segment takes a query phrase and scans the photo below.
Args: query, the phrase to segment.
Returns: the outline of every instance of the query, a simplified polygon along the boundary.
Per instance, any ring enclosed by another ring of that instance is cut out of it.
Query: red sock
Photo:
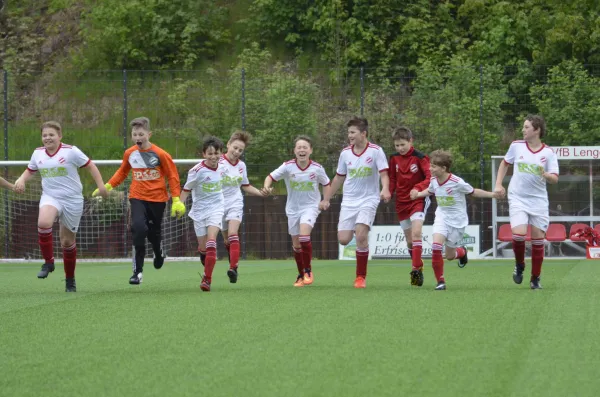
[[[311,266],[312,256],[312,244],[311,240],[310,235],[300,235],[299,237],[301,245],[303,257],[303,261],[304,267],[305,269],[312,270]]]
[[[228,236],[229,244],[225,246],[227,247],[229,253],[230,267],[233,269],[238,267],[239,258],[240,252],[240,245],[239,238],[237,234],[233,234]]]
[[[513,234],[513,242],[512,240],[514,255],[515,253],[515,259],[518,264],[525,264],[525,235]]]
[[[299,248],[293,247],[295,261],[296,261],[298,271],[299,275],[304,275],[304,260],[303,255],[302,248]]]
[[[212,279],[212,273],[216,263],[216,240],[208,240],[206,244],[206,254],[205,271],[205,275],[209,284]]]
[[[412,260],[413,257],[413,243],[407,243],[407,247],[409,255]]]
[[[356,275],[366,277],[367,273],[367,269],[368,261],[369,250],[368,246],[365,248],[356,248]]]
[[[466,254],[466,250],[462,247],[457,247],[456,250],[455,258],[452,259],[458,259],[463,258]]]
[[[544,239],[532,239],[532,269],[531,273],[533,278],[538,278],[541,274],[542,265],[544,257]]]
[[[442,244],[432,243],[432,265],[435,276],[438,282],[445,282],[443,272],[444,263],[442,255]]]
[[[54,264],[53,241],[52,228],[38,228],[39,245],[43,257],[45,261],[45,263]]]
[[[75,242],[69,247],[63,247],[63,255],[64,269],[66,278],[74,278],[75,274],[76,260],[76,252],[77,254],[76,246]]]
[[[422,241],[420,240],[414,240],[412,244],[412,249],[408,249],[411,254],[412,262],[412,270],[417,270],[421,268],[422,268]]]

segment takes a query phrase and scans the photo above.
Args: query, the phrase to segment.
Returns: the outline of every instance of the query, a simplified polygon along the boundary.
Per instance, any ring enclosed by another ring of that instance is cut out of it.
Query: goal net
[[[78,258],[131,258],[132,244],[130,229],[130,215],[128,195],[130,177],[121,185],[111,191],[108,199],[94,199],[90,197],[96,186],[88,172],[82,168],[80,175],[84,189],[84,209],[77,235]],[[38,243],[37,224],[38,210],[41,193],[41,178],[36,174],[27,184],[25,194],[18,194],[5,190],[0,191],[2,215],[0,219],[0,257],[7,259],[41,259],[41,254]],[[170,257],[189,257],[197,255],[197,245],[192,221],[187,215],[179,219],[170,217],[170,201],[165,211],[162,231],[164,252]],[[14,182],[28,166],[28,161],[0,162],[4,168],[4,179]],[[102,160],[94,161],[106,182],[121,165],[121,160]],[[187,176],[187,171],[200,160],[175,160],[183,184]],[[58,222],[53,227],[55,257],[62,257],[58,231]],[[152,247],[148,244],[147,248],[148,256],[152,255]],[[186,205],[190,209],[191,197]]]

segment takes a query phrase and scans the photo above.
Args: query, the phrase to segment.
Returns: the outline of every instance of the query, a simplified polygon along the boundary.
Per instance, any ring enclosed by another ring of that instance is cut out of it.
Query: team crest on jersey
[[[546,163],[547,159],[545,157],[541,157],[540,160],[541,161],[539,162]]]
[[[365,162],[368,164],[372,163],[373,160],[372,157],[367,157]]]
[[[450,188],[446,188],[446,191],[448,195],[451,195],[452,193],[452,189]]]
[[[418,166],[415,164],[411,164],[410,169],[411,172],[414,173],[418,172]]]
[[[395,167],[396,168],[396,172],[400,171],[399,170],[399,166],[397,163]]]
[[[311,173],[309,177],[312,181],[313,180],[316,178],[316,174],[315,173]]]
[[[158,159],[155,157],[150,157],[149,161],[150,165],[154,167],[155,166],[158,164]]]
[[[63,164],[67,161],[62,157],[60,157],[58,160],[59,163]]]
[[[238,170],[240,174],[243,174],[243,169],[240,167]]]

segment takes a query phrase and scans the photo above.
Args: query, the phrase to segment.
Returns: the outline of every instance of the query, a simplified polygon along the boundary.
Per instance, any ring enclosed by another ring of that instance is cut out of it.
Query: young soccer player
[[[198,250],[206,252],[204,267],[204,272],[200,286],[203,291],[209,292],[211,288],[212,275],[216,262],[216,238],[222,226],[222,221],[224,214],[224,199],[222,187],[222,177],[223,169],[219,163],[224,144],[217,138],[208,136],[203,142],[203,159],[189,171],[187,179],[179,200],[184,204],[191,191],[193,203],[188,215],[194,222],[194,227],[198,243]]]
[[[42,124],[41,129],[41,135],[43,146],[38,148],[34,151],[29,164],[27,168],[15,183],[14,190],[18,193],[23,193],[27,182],[38,170],[42,179],[42,194],[39,205],[38,226],[38,235],[40,248],[44,261],[37,277],[43,279],[55,270],[52,229],[54,221],[58,217],[60,224],[59,234],[63,255],[64,268],[66,279],[66,292],[76,292],[75,272],[76,262],[76,236],[83,210],[84,201],[82,193],[83,189],[78,172],[79,168],[85,167],[90,173],[95,182],[102,197],[107,197],[107,191],[99,171],[93,162],[79,149],[75,146],[67,145],[62,143],[62,130],[60,124],[54,121],[49,121]]]
[[[167,152],[150,142],[151,132],[149,119],[145,117],[140,117],[131,121],[133,146],[125,151],[122,164],[105,186],[109,191],[124,182],[131,169],[132,173],[132,180],[129,191],[129,196],[131,215],[131,229],[133,240],[133,273],[129,280],[129,284],[138,285],[143,282],[143,268],[146,251],[146,237],[151,244],[154,254],[153,264],[157,270],[163,266],[165,257],[162,249],[161,230],[164,211],[169,197],[165,179],[167,178],[173,201],[171,215],[181,217],[185,212],[185,205],[179,201],[180,187],[179,175],[171,157]]]
[[[436,290],[446,290],[446,285],[443,271],[444,263],[441,250],[446,243],[446,260],[458,259],[462,268],[468,262],[467,251],[465,247],[460,245],[463,238],[465,228],[469,223],[466,202],[466,194],[478,198],[497,198],[498,194],[479,189],[475,189],[461,178],[450,173],[452,158],[449,152],[441,150],[436,150],[430,154],[430,170],[432,178],[427,189],[422,191],[412,190],[409,196],[414,200],[421,199],[432,194],[436,196],[437,206],[433,228],[432,265],[437,282]]]
[[[392,155],[389,161],[390,195],[396,194],[395,204],[399,222],[404,232],[410,256],[412,260],[412,269],[410,273],[411,285],[422,286],[424,281],[423,273],[422,248],[422,228],[427,210],[430,204],[429,197],[411,201],[410,192],[414,190],[421,191],[427,188],[431,178],[429,157],[413,147],[413,133],[408,127],[399,127],[394,130],[392,137],[397,153]]]
[[[221,156],[219,161],[223,176],[222,175],[223,194],[225,201],[224,214],[221,231],[229,257],[229,267],[227,274],[231,283],[236,283],[238,278],[238,265],[240,253],[240,242],[238,234],[239,228],[242,221],[243,215],[244,198],[241,192],[240,187],[248,194],[256,196],[265,196],[268,194],[251,185],[248,180],[246,164],[241,159],[242,154],[249,143],[251,138],[250,134],[244,131],[236,131],[231,136],[227,144],[227,152]],[[201,260],[204,265],[205,262],[206,252],[200,251]]]
[[[339,159],[336,174],[328,191],[324,192],[324,197],[319,207],[324,211],[330,207],[330,199],[343,184],[343,196],[338,227],[338,240],[340,244],[347,245],[355,236],[356,240],[356,278],[354,284],[354,288],[366,288],[366,281],[369,249],[368,242],[369,232],[375,218],[377,208],[381,199],[388,203],[391,197],[389,187],[388,163],[383,149],[368,141],[368,123],[365,118],[354,117],[347,124],[350,146],[342,150]],[[382,187],[380,191],[380,178]]]
[[[309,158],[313,151],[312,141],[309,137],[301,135],[294,140],[294,149],[295,159],[285,162],[278,168],[267,176],[264,182],[263,191],[272,192],[272,182],[284,179],[287,191],[286,214],[288,218],[288,231],[292,238],[292,244],[298,271],[298,275],[294,284],[295,287],[301,287],[312,284],[314,279],[311,263],[312,259],[312,245],[310,235],[320,211],[319,206],[321,199],[321,194],[319,190],[319,184],[324,186],[323,190],[326,194],[330,187],[330,180],[322,166]]]
[[[554,184],[558,182],[559,169],[557,157],[552,150],[541,141],[546,131],[546,126],[543,117],[538,115],[528,115],[524,122],[522,131],[524,139],[512,142],[498,170],[495,191],[503,197],[506,193],[502,183],[510,165],[515,165],[508,189],[509,215],[513,238],[512,244],[516,262],[513,274],[513,281],[518,284],[522,283],[525,266],[525,239],[528,225],[531,225],[532,249],[532,266],[530,284],[530,289],[541,289],[540,278],[544,254],[544,239],[549,223],[549,206],[546,183]]]

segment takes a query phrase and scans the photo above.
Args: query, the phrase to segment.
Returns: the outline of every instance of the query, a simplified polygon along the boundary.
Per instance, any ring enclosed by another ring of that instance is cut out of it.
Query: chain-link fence
[[[128,122],[134,117],[145,116],[151,119],[152,141],[172,154],[173,158],[199,158],[198,146],[204,136],[215,135],[226,141],[235,129],[245,129],[254,136],[245,154],[251,183],[260,186],[267,174],[292,156],[293,137],[304,133],[315,139],[313,159],[323,164],[330,176],[334,175],[340,150],[346,145],[346,122],[352,115],[361,115],[369,119],[369,137],[389,154],[393,153],[392,128],[399,125],[410,126],[415,136],[414,147],[426,153],[439,148],[449,149],[454,155],[453,171],[476,187],[491,189],[490,156],[504,153],[511,141],[519,137],[524,115],[539,112],[547,118],[549,132],[545,141],[551,145],[594,145],[600,137],[600,69],[595,66],[578,66],[536,67],[524,64],[509,67],[451,67],[424,69],[417,77],[408,70],[396,69],[388,74],[368,69],[354,69],[344,73],[327,69],[300,70],[282,65],[239,68],[226,71],[99,71],[76,74],[44,74],[23,79],[1,70],[1,119],[3,124],[5,160],[28,160],[34,148],[40,145],[39,125],[45,120],[57,120],[63,125],[65,142],[78,146],[93,159],[120,159],[125,148],[131,145]],[[242,237],[244,252],[256,257],[283,257],[291,255],[283,206],[284,196],[255,203],[254,197],[248,200]],[[319,239],[322,253],[317,249],[314,256],[328,258],[337,257],[336,229],[337,217],[334,210],[318,220],[324,225],[313,239]],[[469,204],[470,223],[480,225],[482,251],[491,246],[491,203],[487,200],[471,200]],[[396,224],[393,206],[381,204],[377,220],[381,224]],[[4,247],[9,247],[12,234],[8,222],[3,222]],[[12,193],[4,192],[4,212],[8,211]],[[285,195],[285,186],[277,184],[277,194]],[[426,221],[431,222],[434,214],[431,210]]]

